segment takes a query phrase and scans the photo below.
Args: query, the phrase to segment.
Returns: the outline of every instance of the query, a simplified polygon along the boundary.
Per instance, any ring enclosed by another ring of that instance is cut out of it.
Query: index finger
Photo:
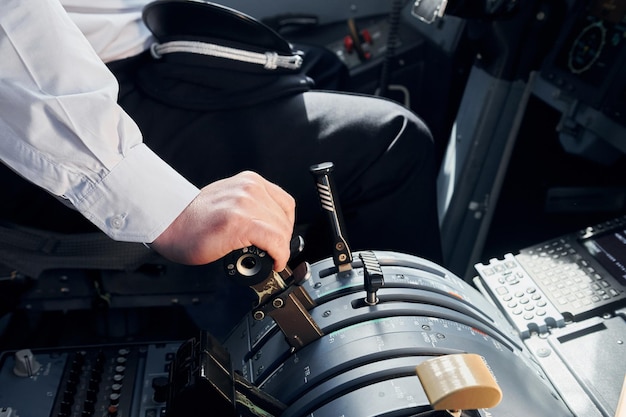
[[[274,200],[281,209],[286,216],[291,224],[295,224],[295,208],[296,204],[294,198],[288,193],[278,185],[267,180],[265,180],[266,184],[266,188],[271,198],[275,199]]]

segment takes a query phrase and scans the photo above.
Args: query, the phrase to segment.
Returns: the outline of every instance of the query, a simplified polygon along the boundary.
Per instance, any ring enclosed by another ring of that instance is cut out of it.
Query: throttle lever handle
[[[343,219],[341,214],[340,207],[336,202],[337,198],[335,194],[333,181],[331,175],[335,165],[331,162],[326,162],[311,166],[310,171],[315,178],[322,209],[327,212],[329,221],[331,227],[333,242],[333,262],[340,272],[346,271],[352,269],[351,263],[353,259],[352,254],[343,231]]]
[[[298,349],[319,338],[323,333],[308,311],[316,305],[302,285],[310,276],[310,267],[306,262],[301,264],[292,271],[289,267],[277,272],[273,270],[273,259],[264,251],[254,246],[249,246],[232,252],[224,258],[224,267],[229,278],[240,284],[248,286],[254,291],[258,298],[252,314],[255,320],[263,320],[268,314],[280,328],[293,349]],[[291,250],[292,254],[301,252],[303,245],[303,240],[299,235],[291,240]]]
[[[264,251],[253,245],[233,251],[224,258],[224,264],[227,275],[238,284],[248,286],[252,286],[260,283],[266,280],[273,272],[273,259]],[[295,235],[290,242],[290,252],[292,257],[302,252],[304,245],[304,241],[301,236]],[[287,275],[291,275],[288,266],[285,271]]]

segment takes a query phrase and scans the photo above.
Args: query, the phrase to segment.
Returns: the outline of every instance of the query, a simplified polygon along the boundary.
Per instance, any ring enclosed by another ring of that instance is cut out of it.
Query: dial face
[[[597,94],[601,94],[599,88],[610,81],[611,74],[621,57],[626,43],[626,0],[590,0],[582,13],[578,14],[572,22],[562,46],[558,48],[554,63],[555,68],[563,77],[560,82],[573,84],[573,88],[578,90],[587,88],[588,100],[595,101]]]
[[[586,27],[575,40],[569,52],[568,65],[569,70],[575,74],[580,74],[590,69],[599,58],[604,48],[606,41],[606,35],[607,31],[602,22],[598,21]]]
[[[598,71],[610,68],[619,52],[626,35],[626,22],[624,18],[626,10],[626,0],[594,0],[589,4],[588,13],[577,34],[572,40],[568,51],[567,64],[569,71],[574,74],[582,74],[595,67],[599,67]]]

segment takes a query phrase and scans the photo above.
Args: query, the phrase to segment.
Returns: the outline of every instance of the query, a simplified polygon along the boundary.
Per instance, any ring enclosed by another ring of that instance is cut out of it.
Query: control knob
[[[163,403],[167,401],[169,390],[169,381],[167,377],[155,377],[152,381],[152,388],[154,389],[154,393],[153,400],[158,403]]]
[[[31,350],[27,349],[16,351],[15,356],[15,364],[13,370],[16,376],[23,377],[30,377],[37,373],[41,366],[39,362],[35,358]]]

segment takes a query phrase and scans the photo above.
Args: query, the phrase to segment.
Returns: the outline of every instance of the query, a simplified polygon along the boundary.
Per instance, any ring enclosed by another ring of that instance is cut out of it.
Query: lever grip
[[[318,194],[319,195],[322,209],[327,212],[333,239],[333,259],[336,266],[342,271],[351,269],[352,254],[343,231],[343,220],[339,205],[336,204],[337,198],[335,194],[333,181],[331,177],[331,173],[334,169],[334,165],[331,161],[310,166],[310,171],[315,178]]]
[[[244,248],[233,251],[224,258],[224,265],[227,275],[238,284],[248,286],[256,285],[262,282],[270,276],[273,266],[273,260],[265,251],[261,250],[255,246],[249,246]]]
[[[238,284],[248,286],[254,286],[266,280],[272,274],[274,260],[264,251],[254,246],[250,246],[233,251],[224,258],[224,267],[227,275]],[[304,245],[304,240],[300,235],[295,235],[290,242],[290,252],[292,257],[302,252]]]

